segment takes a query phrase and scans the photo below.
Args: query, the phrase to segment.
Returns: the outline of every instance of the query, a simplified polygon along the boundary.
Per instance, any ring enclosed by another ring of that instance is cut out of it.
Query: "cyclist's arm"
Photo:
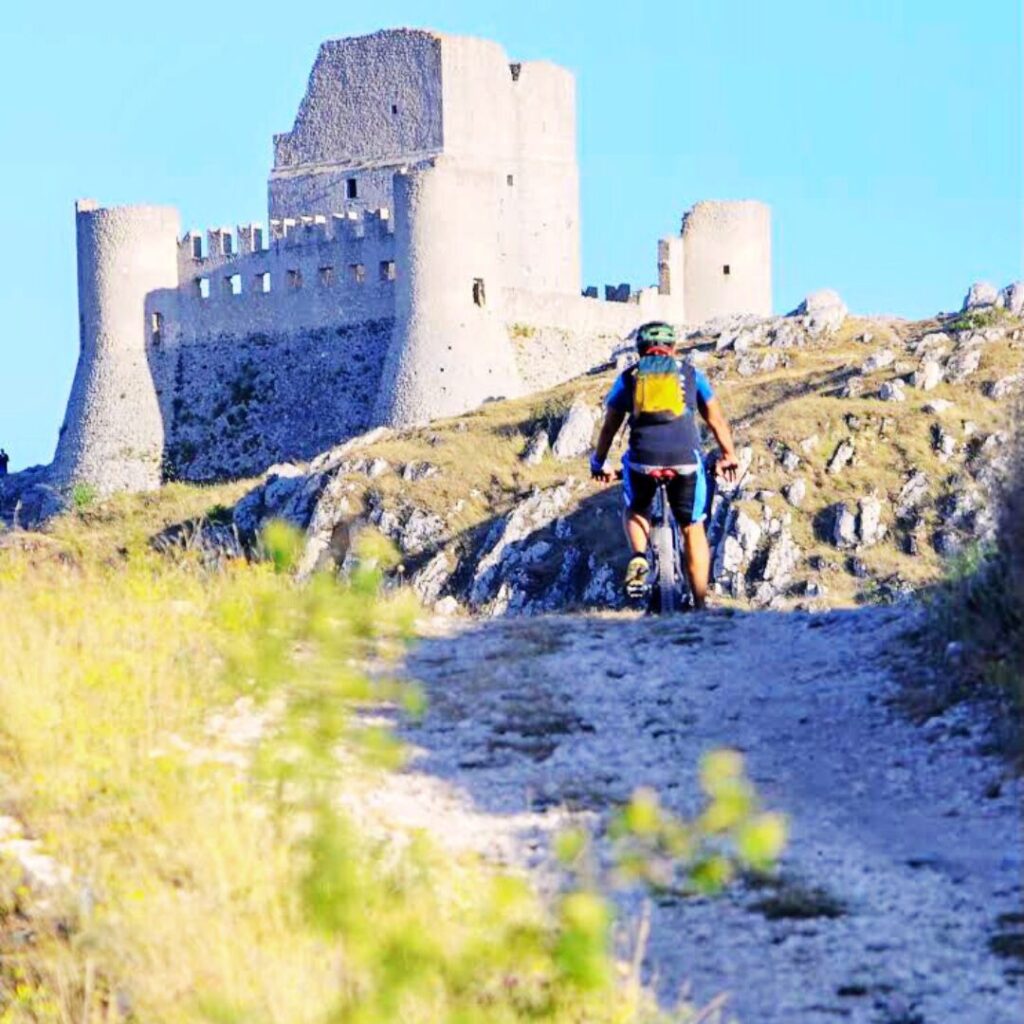
[[[604,421],[601,428],[595,448],[594,457],[595,463],[603,464],[607,457],[615,437],[619,430],[626,416],[626,412],[610,406],[606,408]]]
[[[728,479],[731,470],[734,475],[738,463],[730,428],[720,403],[714,396],[705,400],[702,396],[698,403],[700,411],[708,426],[714,435],[722,454],[722,458],[719,462],[720,467],[724,470]]]

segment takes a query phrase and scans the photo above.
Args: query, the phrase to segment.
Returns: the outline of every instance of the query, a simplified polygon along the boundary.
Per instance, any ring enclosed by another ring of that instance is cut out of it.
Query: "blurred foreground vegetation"
[[[604,874],[586,833],[568,832],[557,842],[566,880],[556,901],[543,902],[525,879],[445,851],[424,834],[382,835],[341,809],[341,794],[369,792],[402,763],[401,746],[359,711],[396,703],[416,715],[422,695],[393,674],[413,634],[418,611],[406,593],[381,594],[378,571],[390,554],[371,543],[349,581],[323,576],[299,587],[289,574],[299,539],[274,526],[264,539],[268,561],[206,571],[187,557],[171,561],[137,543],[113,548],[111,539],[134,535],[99,509],[91,541],[82,509],[45,539],[0,549],[0,614],[4,641],[0,675],[0,811],[15,816],[72,875],[70,886],[43,894],[27,891],[13,861],[0,859],[0,1022],[275,1022],[616,1022],[688,1019],[685,1007],[664,1018],[632,969],[616,960],[613,884],[714,891],[742,867],[768,869],[784,843],[783,819],[759,811],[738,755],[724,750],[708,756],[701,769],[707,807],[695,821],[681,821],[662,809],[654,793],[640,792],[618,815],[611,830],[619,854]]]

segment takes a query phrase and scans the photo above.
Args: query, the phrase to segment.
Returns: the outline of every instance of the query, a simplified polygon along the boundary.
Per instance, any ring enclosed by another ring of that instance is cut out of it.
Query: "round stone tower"
[[[119,490],[144,490],[159,487],[164,446],[164,427],[148,356],[149,341],[159,335],[160,325],[147,323],[146,296],[162,289],[178,289],[177,242],[181,225],[175,208],[142,206],[102,208],[91,199],[76,203],[80,348],[79,360],[52,470],[53,481],[59,485],[87,483],[103,494]]]
[[[432,163],[395,176],[396,310],[393,336],[384,366],[375,417],[378,423],[394,426],[416,425],[437,417],[457,415],[491,398],[519,396],[522,386],[502,313],[503,285],[499,247],[499,191],[496,171],[466,167],[441,156]]]
[[[766,204],[752,200],[698,202],[684,217],[682,228],[684,258],[684,313],[687,324],[698,324],[716,317],[737,314],[772,315],[771,211]]]

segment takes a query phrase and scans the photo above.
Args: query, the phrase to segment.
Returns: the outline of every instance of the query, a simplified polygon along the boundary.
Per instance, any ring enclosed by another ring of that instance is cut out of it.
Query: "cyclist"
[[[696,413],[700,412],[720,447],[715,472],[729,482],[736,480],[738,464],[729,425],[705,375],[688,363],[681,363],[675,358],[676,330],[666,322],[654,321],[641,325],[634,333],[640,361],[617,378],[606,399],[606,414],[590,464],[592,478],[606,483],[613,478],[605,463],[614,438],[624,419],[629,418],[629,446],[623,458],[624,530],[633,555],[627,566],[624,589],[633,599],[645,594],[649,569],[647,551],[650,532],[650,510],[658,486],[650,471],[669,468],[677,474],[667,482],[667,500],[685,539],[685,567],[696,610],[705,606],[711,557],[704,526],[708,490]]]

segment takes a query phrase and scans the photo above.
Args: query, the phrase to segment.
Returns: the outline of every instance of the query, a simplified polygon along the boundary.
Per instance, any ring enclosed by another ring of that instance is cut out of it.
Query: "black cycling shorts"
[[[705,519],[706,481],[703,469],[699,468],[695,472],[677,475],[666,482],[666,492],[669,505],[679,526],[686,527]],[[657,491],[658,481],[652,476],[637,471],[626,465],[624,469],[623,484],[627,507],[632,512],[649,519],[651,508]]]

